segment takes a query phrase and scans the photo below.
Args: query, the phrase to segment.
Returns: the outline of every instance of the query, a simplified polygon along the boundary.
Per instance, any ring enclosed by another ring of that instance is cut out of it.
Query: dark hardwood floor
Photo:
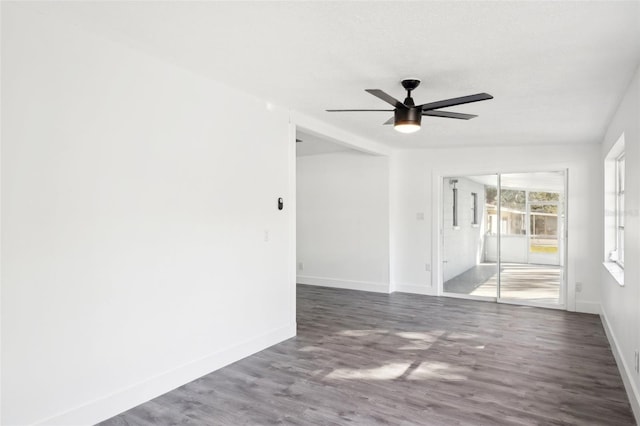
[[[635,423],[621,379],[598,316],[536,308],[396,293],[390,295],[298,285],[298,336],[201,378],[100,424],[102,425],[268,425],[272,424],[337,425],[631,425]]]

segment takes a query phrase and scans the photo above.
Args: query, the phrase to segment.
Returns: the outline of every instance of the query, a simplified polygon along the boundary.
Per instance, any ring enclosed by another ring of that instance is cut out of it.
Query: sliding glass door
[[[565,172],[541,172],[445,177],[443,181],[442,259],[443,293],[449,296],[495,300],[502,302],[557,307],[564,306],[564,291],[565,179]]]

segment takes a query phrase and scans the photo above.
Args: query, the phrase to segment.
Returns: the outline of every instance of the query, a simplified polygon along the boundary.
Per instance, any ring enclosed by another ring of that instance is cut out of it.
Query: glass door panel
[[[502,174],[500,178],[501,188],[501,219],[504,224],[501,228],[503,232],[500,242],[500,277],[499,300],[510,302],[538,304],[551,306],[563,303],[563,261],[564,209],[564,172]]]
[[[559,218],[559,208],[558,204],[530,204],[529,209],[530,235],[529,242],[529,263],[556,265],[560,264],[559,256],[560,252],[558,220]]]
[[[498,282],[498,239],[499,235],[497,209],[497,175],[488,175],[446,177],[443,181],[443,204],[442,253],[443,289],[445,294],[461,297],[497,299]]]

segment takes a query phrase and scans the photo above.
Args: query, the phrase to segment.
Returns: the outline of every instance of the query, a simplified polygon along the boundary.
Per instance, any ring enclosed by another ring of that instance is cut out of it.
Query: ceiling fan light
[[[420,109],[415,107],[409,108],[396,108],[394,115],[394,127],[398,132],[405,133],[413,133],[419,130],[421,123],[422,113]]]
[[[399,132],[407,134],[409,133],[413,133],[419,130],[420,128],[420,124],[410,123],[405,123],[407,122],[403,123],[397,123],[394,125],[394,129]]]

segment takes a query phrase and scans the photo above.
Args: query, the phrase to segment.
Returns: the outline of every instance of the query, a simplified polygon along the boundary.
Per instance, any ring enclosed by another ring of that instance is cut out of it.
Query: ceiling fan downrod
[[[416,79],[405,79],[401,81],[402,86],[406,89],[407,93],[407,96],[404,102],[405,105],[410,107],[415,106],[415,104],[411,96],[411,92],[420,85],[420,80]]]

